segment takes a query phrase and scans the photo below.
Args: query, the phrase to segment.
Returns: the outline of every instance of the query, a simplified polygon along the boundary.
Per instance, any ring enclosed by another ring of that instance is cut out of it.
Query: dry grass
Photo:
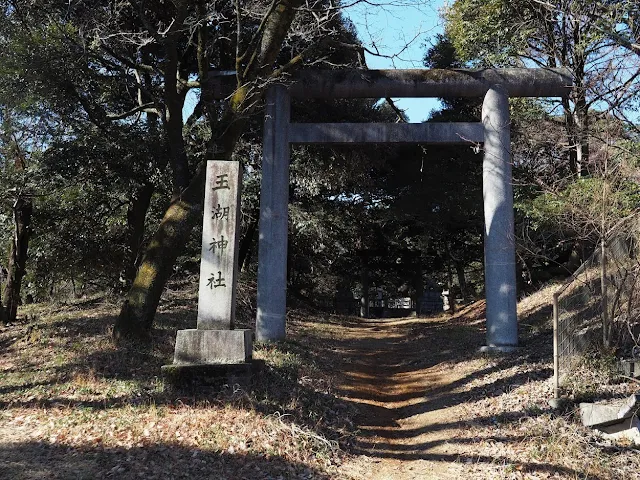
[[[640,451],[633,446],[616,444],[602,439],[593,430],[583,427],[580,423],[577,402],[612,397],[624,397],[638,390],[634,382],[622,382],[614,377],[604,360],[595,360],[575,378],[575,385],[567,390],[570,402],[564,412],[557,412],[550,409],[547,401],[553,396],[552,379],[552,337],[551,298],[558,285],[550,285],[535,294],[521,301],[518,306],[523,348],[516,357],[473,359],[478,364],[473,370],[486,373],[479,375],[460,390],[470,435],[478,440],[477,455],[494,459],[494,468],[488,476],[485,468],[477,478],[553,478],[632,479],[640,478]]]
[[[152,347],[146,350],[133,345],[117,348],[111,342],[111,326],[117,313],[117,305],[104,298],[97,297],[68,305],[31,305],[22,312],[24,322],[0,330],[0,466],[0,478],[341,478],[337,468],[344,454],[338,445],[348,442],[353,430],[348,408],[332,394],[332,377],[320,370],[308,348],[295,340],[275,347],[257,347],[254,356],[265,359],[266,369],[248,392],[233,385],[191,393],[164,391],[159,367],[172,361],[175,329],[192,327],[195,323],[195,293],[188,290],[170,289],[160,309]],[[311,324],[304,327],[306,334],[314,330]]]

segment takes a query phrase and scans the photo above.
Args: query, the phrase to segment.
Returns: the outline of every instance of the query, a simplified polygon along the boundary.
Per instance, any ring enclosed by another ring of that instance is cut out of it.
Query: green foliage
[[[619,221],[636,212],[640,206],[640,187],[635,179],[637,157],[632,156],[627,160],[621,156],[615,162],[611,162],[607,170],[600,175],[579,178],[559,190],[545,192],[527,201],[520,203],[519,208],[531,219],[533,228],[549,228],[574,237],[585,238],[590,237],[596,240],[606,235]]]
[[[532,27],[514,22],[514,14],[518,8],[518,1],[512,2],[501,0],[458,0],[445,10],[444,17],[446,22],[445,31],[460,58],[479,67],[488,66],[512,66],[516,63],[515,59],[532,33]]]
[[[531,203],[529,214],[539,225],[548,223],[575,229],[585,230],[590,227],[597,228],[603,213],[603,208],[608,219],[622,219],[637,209],[640,204],[640,191],[637,184],[629,181],[617,182],[614,189],[607,179],[596,177],[583,178],[571,184],[564,190],[558,193],[546,193],[535,198]],[[571,218],[575,219],[578,223],[567,221]],[[604,205],[603,196],[607,197]]]
[[[600,48],[605,48],[606,31],[616,25],[620,12],[612,8],[605,2],[593,2],[586,0],[568,2],[562,1],[540,2],[533,0],[456,0],[444,12],[445,30],[461,59],[478,66],[563,66],[578,69],[580,65],[570,64],[576,58],[595,62],[591,65],[596,68],[596,63],[601,54]],[[600,28],[593,28],[596,21],[600,22]]]

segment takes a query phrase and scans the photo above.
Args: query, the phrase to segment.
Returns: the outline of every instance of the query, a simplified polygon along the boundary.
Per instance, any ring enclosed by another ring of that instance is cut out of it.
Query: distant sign
[[[387,300],[387,308],[394,309],[412,309],[412,301],[410,297],[405,297],[403,298],[393,298]]]

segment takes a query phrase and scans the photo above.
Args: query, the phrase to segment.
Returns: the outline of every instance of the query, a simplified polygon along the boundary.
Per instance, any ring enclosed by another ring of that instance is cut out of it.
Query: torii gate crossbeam
[[[487,69],[483,70],[407,70],[302,72],[290,86],[274,85],[268,90],[265,115],[260,213],[258,284],[256,341],[272,341],[284,339],[286,323],[286,278],[290,144],[422,143],[427,144],[484,143],[483,176],[485,278],[487,329],[486,350],[506,352],[518,346],[518,330],[516,310],[515,245],[513,218],[513,198],[511,165],[509,97],[552,97],[568,95],[573,81],[564,69]],[[378,124],[299,124],[290,122],[290,97],[298,98],[401,97],[483,97],[482,123]]]

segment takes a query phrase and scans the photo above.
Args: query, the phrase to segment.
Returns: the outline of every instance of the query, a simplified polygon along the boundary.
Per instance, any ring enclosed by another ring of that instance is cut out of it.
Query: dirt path
[[[473,366],[464,360],[473,346],[468,345],[468,333],[447,324],[447,317],[435,319],[385,319],[356,322],[344,326],[341,336],[350,348],[343,348],[345,374],[341,387],[341,395],[358,404],[361,413],[357,419],[361,432],[355,449],[361,456],[343,467],[355,477],[385,480],[463,478],[469,464],[474,462],[468,448],[470,440],[465,438],[464,424],[460,422],[463,413],[457,404],[456,391],[473,373]],[[481,342],[482,338],[476,338],[471,343]]]

